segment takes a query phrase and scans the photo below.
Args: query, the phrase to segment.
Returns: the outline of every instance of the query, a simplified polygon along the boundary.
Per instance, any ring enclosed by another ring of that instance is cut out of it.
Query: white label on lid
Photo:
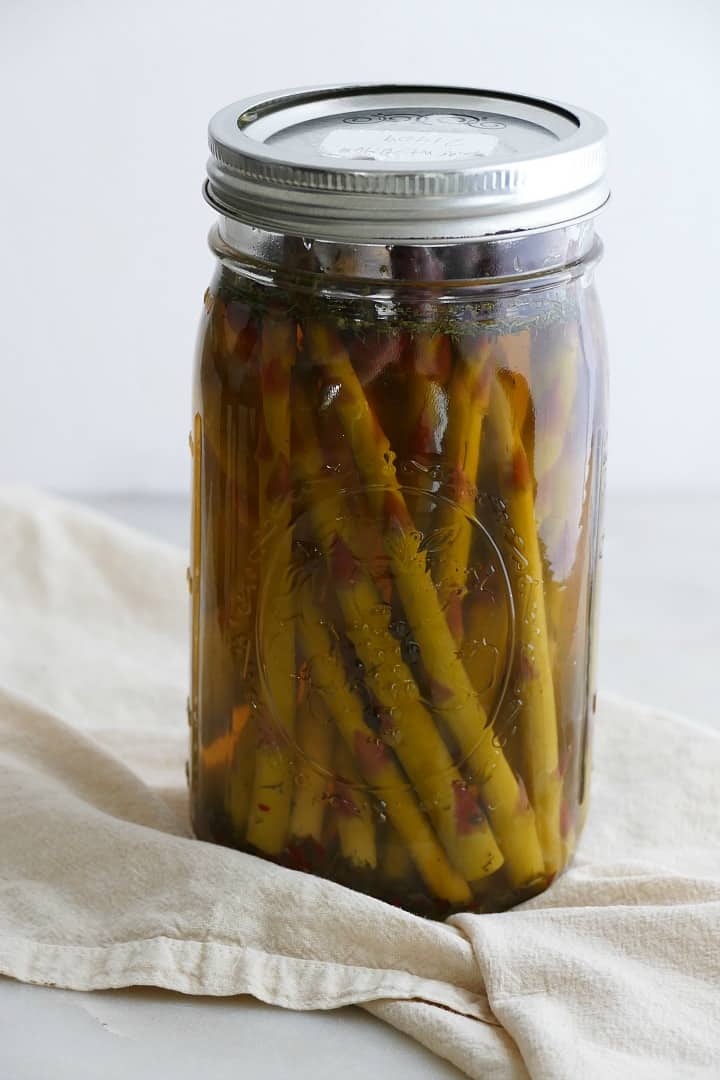
[[[443,132],[428,130],[402,130],[376,127],[360,129],[350,127],[333,129],[320,144],[320,152],[328,156],[348,159],[399,162],[416,162],[441,161],[490,155],[496,147],[498,140],[496,136],[477,131]]]

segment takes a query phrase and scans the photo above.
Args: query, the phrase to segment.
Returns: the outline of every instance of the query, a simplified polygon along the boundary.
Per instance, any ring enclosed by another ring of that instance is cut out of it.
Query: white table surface
[[[326,1013],[288,1012],[242,997],[227,999],[195,998],[149,989],[83,993],[29,986],[0,977],[0,1080],[166,1080],[230,1080],[285,1080],[356,1080],[374,1075],[401,1080],[442,1080],[462,1075],[406,1037],[354,1007]],[[717,668],[720,663],[720,579],[713,565],[720,550],[720,497],[640,496],[613,497],[608,500],[602,586],[599,673],[600,687],[720,728],[717,700]],[[175,543],[185,544],[188,531],[186,499],[174,497],[114,497],[86,499],[94,507]]]

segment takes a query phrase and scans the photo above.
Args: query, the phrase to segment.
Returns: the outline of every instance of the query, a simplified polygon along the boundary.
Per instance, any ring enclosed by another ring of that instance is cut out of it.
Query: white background
[[[187,448],[191,355],[201,298],[212,268],[205,240],[212,216],[201,200],[207,119],[218,107],[254,91],[319,82],[370,80],[423,80],[516,89],[573,102],[602,114],[611,128],[613,203],[600,224],[608,252],[600,273],[613,365],[609,488],[622,491],[720,488],[718,397],[720,393],[720,251],[716,176],[720,173],[717,58],[720,53],[720,6],[713,0],[607,0],[591,5],[573,0],[479,3],[475,0],[368,0],[355,4],[333,0],[234,2],[0,0],[0,98],[2,105],[3,168],[0,172],[0,351],[1,374],[0,483],[33,484],[67,492],[185,490],[189,471]]]

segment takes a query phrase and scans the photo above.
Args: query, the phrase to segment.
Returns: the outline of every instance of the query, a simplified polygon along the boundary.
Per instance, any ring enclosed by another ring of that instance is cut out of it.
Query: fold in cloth
[[[182,553],[65,503],[25,492],[0,497],[0,972],[30,982],[84,990],[146,984],[192,994],[247,995],[293,1009],[327,1009],[358,1003],[476,1078],[672,1078],[720,1075],[720,736],[687,722],[614,700],[603,700],[599,713],[590,818],[574,865],[549,891],[507,914],[454,916],[445,924],[429,922],[340,886],[191,838],[184,786],[187,610]]]

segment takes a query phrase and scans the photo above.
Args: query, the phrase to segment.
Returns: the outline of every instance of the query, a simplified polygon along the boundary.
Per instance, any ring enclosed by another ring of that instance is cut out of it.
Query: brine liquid
[[[356,305],[261,288],[224,268],[207,294],[200,337],[192,447],[194,484],[192,589],[191,790],[197,835],[328,877],[434,918],[459,910],[498,911],[544,888],[572,857],[584,811],[592,665],[593,603],[603,451],[602,358],[592,291],[575,279],[524,300],[497,297],[481,305],[424,296],[413,321],[401,310],[358,298]]]

